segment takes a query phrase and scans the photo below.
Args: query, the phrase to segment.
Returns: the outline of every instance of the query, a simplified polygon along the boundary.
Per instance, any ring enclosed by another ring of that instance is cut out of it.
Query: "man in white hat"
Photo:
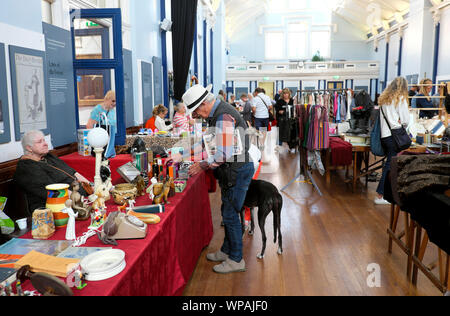
[[[207,135],[215,137],[215,153],[209,156],[207,160],[196,162],[191,168],[189,172],[191,176],[195,175],[205,170],[212,169],[220,184],[222,196],[222,215],[225,228],[225,236],[222,248],[218,251],[207,255],[208,260],[221,263],[213,267],[214,272],[221,273],[241,272],[246,271],[242,248],[242,229],[239,217],[239,212],[243,206],[248,188],[255,170],[254,165],[249,155],[250,141],[245,137],[247,124],[237,110],[229,104],[216,98],[211,92],[211,85],[206,88],[200,85],[195,85],[183,95],[183,101],[193,118],[201,118],[207,120],[209,129]]]

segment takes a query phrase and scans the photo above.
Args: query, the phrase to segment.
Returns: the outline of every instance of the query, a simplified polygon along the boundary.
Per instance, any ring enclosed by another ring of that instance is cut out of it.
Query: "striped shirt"
[[[188,117],[178,113],[177,112],[174,116],[173,121],[174,128],[179,130],[180,133],[187,131],[189,131],[189,124]]]

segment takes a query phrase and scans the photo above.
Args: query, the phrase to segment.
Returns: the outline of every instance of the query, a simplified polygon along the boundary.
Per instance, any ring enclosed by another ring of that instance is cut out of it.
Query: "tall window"
[[[284,42],[285,41],[283,32],[266,32],[265,35],[265,59],[283,59],[285,55],[284,48],[285,47]]]
[[[308,45],[307,36],[308,38],[307,28],[308,28],[306,23],[292,23],[288,25],[288,34],[287,38],[288,56],[289,59],[303,59],[308,57],[307,51],[307,43]]]
[[[314,31],[312,32],[311,33],[311,52],[312,56],[316,54],[318,52],[320,52],[320,56],[327,58],[331,57],[330,56],[330,32],[328,31]]]

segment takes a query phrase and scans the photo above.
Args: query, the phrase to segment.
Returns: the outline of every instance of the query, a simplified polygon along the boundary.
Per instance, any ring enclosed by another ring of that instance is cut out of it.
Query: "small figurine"
[[[87,283],[83,283],[84,277],[83,273],[78,269],[75,272],[74,278],[75,288],[79,290],[85,289],[83,288],[87,286]]]
[[[70,200],[74,201],[73,202],[72,209],[73,207],[74,211],[78,212],[78,215],[77,220],[83,221],[89,219],[92,209],[88,204],[84,202],[84,200],[82,196],[79,192],[80,188],[80,184],[77,180],[72,183],[72,193],[70,196]]]
[[[104,210],[106,209],[105,202],[106,201],[110,199],[109,191],[105,185],[103,184],[101,185],[99,185],[95,191],[96,200],[93,202],[92,207],[95,210],[100,209]]]
[[[17,296],[24,296],[24,293],[22,289],[21,282],[19,279],[16,283],[16,286]]]
[[[109,161],[110,160],[106,159],[101,162],[100,173],[100,175],[102,182],[106,187],[109,192],[112,188],[112,184],[111,171],[109,165]]]
[[[138,176],[133,182],[133,184],[135,184],[137,188],[137,196],[141,196],[145,195],[145,189],[146,187],[144,178],[142,176]]]
[[[60,212],[65,213],[69,215],[69,220],[67,225],[65,239],[71,241],[76,239],[75,224],[75,220],[79,213],[75,213],[73,209],[72,208],[73,201],[69,199],[65,203],[66,208]]]
[[[173,178],[171,178],[168,180],[162,185],[161,192],[158,194],[157,195],[155,191],[155,197],[153,203],[154,204],[169,204],[168,199],[171,187],[173,182]]]
[[[159,182],[153,186],[153,194],[154,198],[153,199],[153,203],[154,205],[161,204],[161,203],[163,196],[163,190],[164,184]]]
[[[154,195],[153,190],[154,186],[158,183],[157,179],[155,177],[151,179],[151,185],[147,188],[146,193],[150,194],[149,195],[149,199],[152,200],[154,199]]]

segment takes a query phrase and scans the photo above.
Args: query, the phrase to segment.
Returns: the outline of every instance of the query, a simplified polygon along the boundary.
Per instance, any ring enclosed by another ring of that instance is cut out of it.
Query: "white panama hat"
[[[186,106],[188,115],[192,114],[202,103],[206,98],[211,91],[212,89],[212,83],[205,88],[201,85],[196,85],[192,87],[182,96],[183,102]]]

